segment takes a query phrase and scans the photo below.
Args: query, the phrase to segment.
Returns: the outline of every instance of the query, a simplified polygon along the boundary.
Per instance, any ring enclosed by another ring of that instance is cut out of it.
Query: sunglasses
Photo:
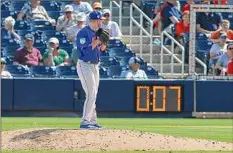
[[[67,14],[71,14],[73,12],[64,12]]]
[[[111,15],[107,14],[102,15],[105,17],[109,17]]]
[[[233,50],[233,48],[228,48],[228,50]]]

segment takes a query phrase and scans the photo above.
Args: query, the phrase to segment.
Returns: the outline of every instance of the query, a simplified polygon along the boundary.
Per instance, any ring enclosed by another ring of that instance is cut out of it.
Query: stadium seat
[[[141,8],[146,15],[150,18],[152,19],[154,17],[154,13],[153,12],[156,5],[157,1],[153,1],[141,0]]]
[[[6,50],[6,55],[11,58],[13,58],[14,57],[16,52],[20,47],[21,46],[7,46],[5,52]]]
[[[2,19],[7,17],[10,16],[10,11],[8,10],[1,10],[1,17]]]
[[[196,36],[196,40],[208,40],[208,38],[206,34],[204,33],[197,33]]]
[[[60,40],[58,41],[62,41],[65,40],[64,43],[65,43],[69,42],[67,41],[67,37],[64,32],[56,32],[55,35],[56,38]]]
[[[135,56],[135,52],[134,54],[130,49],[126,48],[111,48],[108,50],[109,52],[110,57],[119,57],[130,56],[132,56],[130,57]]]
[[[109,52],[105,51],[104,52],[100,52],[100,56],[109,56]]]
[[[12,4],[8,1],[1,1],[1,10],[4,11],[2,10],[7,11],[9,11],[10,7],[10,4]]]
[[[29,77],[30,76],[30,72],[28,67],[26,67],[18,65],[6,65],[6,70],[10,72],[11,73],[13,77]]]
[[[130,58],[132,57],[128,56],[124,56],[126,57],[122,57],[120,60],[120,65],[123,66],[127,66]]]
[[[111,40],[109,40],[107,47],[110,48],[116,47],[120,47],[124,48],[125,46],[125,45],[121,40],[113,39]]]
[[[41,39],[35,39],[34,46],[34,47],[38,48],[36,47],[45,48],[47,47],[47,43]]]
[[[34,20],[32,23],[33,29],[34,31],[38,30],[42,31],[51,30],[55,30],[55,26],[54,26],[48,21],[38,20]]]
[[[25,5],[26,1],[12,1],[11,4],[11,6],[9,7],[14,8],[15,11],[20,11],[24,5]]]
[[[56,30],[46,30],[41,32],[43,32],[43,34],[42,35],[45,40],[47,41],[50,39],[48,38],[55,37],[56,33]]]
[[[36,47],[40,52],[42,56],[43,56],[43,55],[46,51],[47,47]]]
[[[77,74],[76,67],[74,66],[58,66],[56,69],[57,72],[57,76],[62,77],[77,78],[78,77]]]
[[[128,68],[124,67],[123,67],[119,65],[113,65],[109,67],[108,70],[108,76],[114,78],[119,78],[121,74],[121,72],[126,70]]]
[[[146,65],[139,67],[146,72],[144,73],[148,74],[147,75],[149,79],[153,79],[158,78],[158,71],[154,68],[151,66],[144,66]]]
[[[33,77],[56,77],[56,69],[55,67],[45,66],[32,66],[31,69],[30,68]]]
[[[204,40],[197,40],[196,43],[196,48],[197,52],[200,51],[210,52],[209,51],[211,47],[212,47],[213,43],[212,41]]]
[[[106,67],[108,67],[112,65],[119,65],[119,61],[115,58],[113,57],[104,56],[100,57],[100,65]]]
[[[61,11],[61,3],[53,1],[41,1],[41,5],[44,7],[46,11]]]
[[[30,24],[25,21],[16,21],[15,26],[14,25],[15,30],[31,30],[31,28]]]
[[[61,15],[62,15],[64,14],[60,11],[49,11],[47,12],[49,16],[53,19],[57,20]]]
[[[99,72],[100,78],[108,78],[108,73],[106,68],[101,66],[99,66]]]

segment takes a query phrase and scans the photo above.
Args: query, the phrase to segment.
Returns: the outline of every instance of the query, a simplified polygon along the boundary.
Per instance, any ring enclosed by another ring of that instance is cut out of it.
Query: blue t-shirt
[[[218,61],[220,63],[220,67],[221,66],[225,68],[227,68],[228,64],[230,60],[230,59],[227,54],[228,53],[223,53],[225,54],[221,55]]]
[[[175,17],[180,21],[182,17],[182,16],[181,12],[177,9],[175,5],[172,4],[167,2],[167,6],[165,6],[161,13],[162,17],[162,30],[163,30],[169,26],[172,22],[170,19],[170,17],[174,16]]]
[[[96,37],[96,31],[92,30],[89,26],[87,26],[78,32],[76,41],[78,54],[79,59],[85,61],[95,62],[99,62],[100,52],[100,46],[97,46],[93,51],[92,48],[92,39]]]
[[[196,23],[201,25],[200,26],[200,27],[206,30],[211,31],[216,31],[218,29],[219,25],[222,21],[223,19],[221,14],[219,13],[209,13],[207,16],[206,13],[202,12],[198,13],[197,14]]]

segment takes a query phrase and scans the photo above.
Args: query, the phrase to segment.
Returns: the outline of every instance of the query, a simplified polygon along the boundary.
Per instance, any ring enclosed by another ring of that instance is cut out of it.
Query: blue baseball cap
[[[103,17],[102,18],[102,14],[98,11],[92,11],[89,15],[89,19],[96,20],[106,19]]]

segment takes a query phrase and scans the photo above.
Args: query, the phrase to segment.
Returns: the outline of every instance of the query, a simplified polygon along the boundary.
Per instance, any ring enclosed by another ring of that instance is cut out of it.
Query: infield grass
[[[213,140],[229,142],[233,142],[233,128],[232,130],[233,122],[231,119],[189,119],[175,119],[147,118],[101,118],[97,121],[105,127],[109,129],[124,129],[148,132],[161,134],[181,136],[195,138],[199,138]],[[77,129],[80,122],[80,118],[40,118],[24,117],[26,118],[18,117],[3,117],[2,120],[2,131],[23,129],[32,128],[56,128]],[[104,151],[104,153],[230,153],[233,151]],[[82,152],[72,151],[23,151],[3,151],[3,153],[99,153],[101,152],[80,151]]]

